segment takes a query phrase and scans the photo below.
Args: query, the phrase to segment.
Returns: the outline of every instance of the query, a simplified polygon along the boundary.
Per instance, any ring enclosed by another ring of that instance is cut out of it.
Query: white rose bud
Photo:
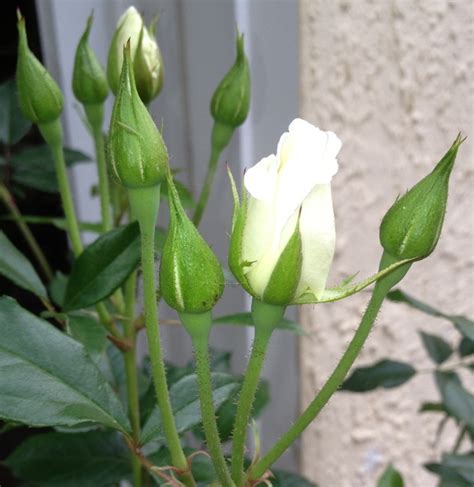
[[[107,66],[107,78],[112,92],[116,95],[118,91],[120,83],[120,77],[122,69],[123,57],[123,48],[130,38],[131,54],[132,61],[135,57],[135,53],[137,49],[143,25],[143,19],[134,6],[128,8],[120,18],[117,25],[109,50]]]
[[[276,153],[266,157],[246,172],[244,179],[245,190],[250,194],[247,202],[246,197],[234,217],[229,263],[232,271],[248,292],[258,299],[272,304],[285,305],[290,304],[304,294],[309,292],[319,299],[323,293],[335,250],[335,227],[330,183],[338,168],[336,157],[341,147],[341,140],[332,132],[324,132],[302,119],[296,119],[289,125],[289,131],[281,136]]]

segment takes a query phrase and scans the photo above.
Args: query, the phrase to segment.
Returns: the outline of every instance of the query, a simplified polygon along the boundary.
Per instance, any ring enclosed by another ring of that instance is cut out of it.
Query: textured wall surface
[[[335,131],[343,141],[339,172],[332,182],[338,234],[337,250],[330,283],[359,270],[362,277],[373,273],[379,260],[378,226],[383,214],[397,196],[430,170],[447,149],[459,130],[470,137],[461,148],[451,182],[450,199],[443,234],[436,251],[429,259],[414,266],[403,283],[403,289],[449,312],[474,314],[472,299],[474,286],[473,211],[473,112],[474,62],[473,3],[469,0],[377,0],[301,0],[301,115],[323,129]],[[313,426],[305,433],[302,444],[302,465],[304,473],[324,487],[371,487],[387,462],[392,462],[403,472],[408,486],[433,487],[437,479],[422,468],[421,463],[436,459],[440,449],[433,444],[439,417],[417,414],[421,400],[436,400],[437,395],[430,374],[419,374],[402,388],[363,394],[336,394]],[[351,337],[368,297],[364,293],[341,302],[303,310],[303,321],[312,338],[302,340],[303,405],[308,403],[334,366]],[[386,303],[358,363],[363,366],[385,356],[415,362],[420,369],[429,370],[432,366],[422,348],[417,330],[431,330],[453,340],[457,336],[449,323],[424,316],[401,305]],[[450,448],[455,440],[448,430],[441,445]]]

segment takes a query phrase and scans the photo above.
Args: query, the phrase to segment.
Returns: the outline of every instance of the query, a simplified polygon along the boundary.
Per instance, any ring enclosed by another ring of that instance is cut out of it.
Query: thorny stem
[[[249,475],[250,479],[256,479],[263,475],[267,470],[288,448],[317,416],[342,383],[359,354],[371,330],[383,302],[390,289],[401,280],[409,269],[410,264],[406,264],[380,280],[376,284],[367,308],[357,329],[347,349],[329,378],[315,398],[293,425],[276,443],[251,469]],[[379,267],[383,269],[393,263],[392,257],[384,253]]]
[[[210,312],[205,313],[195,314],[180,313],[181,319],[192,340],[195,355],[196,367],[202,422],[207,444],[212,461],[218,478],[223,487],[235,487],[229,472],[227,464],[223,453],[217,425],[212,390],[213,392],[209,356],[209,335],[212,324],[212,317]]]
[[[231,465],[231,471],[233,480],[238,486],[242,485],[245,446],[247,430],[254,400],[267,350],[268,344],[275,327],[280,321],[285,311],[285,307],[266,304],[254,298],[252,305],[252,315],[255,326],[255,336],[253,344],[251,356],[249,360],[242,387],[237,408],[233,432],[233,449]]]
[[[128,403],[129,415],[132,427],[133,439],[138,444],[140,436],[140,420],[139,397],[136,357],[136,332],[134,324],[135,306],[135,298],[137,275],[135,270],[125,283],[125,310],[124,331],[124,338],[128,341],[130,348],[124,352],[124,358],[126,379]],[[139,459],[135,456],[132,456],[132,464],[134,483],[134,487],[141,487],[142,483],[142,471]]]
[[[189,486],[195,485],[194,481],[188,470],[188,464],[181,445],[174,418],[169,396],[159,328],[156,292],[154,240],[156,220],[159,206],[159,194],[160,186],[129,190],[130,207],[133,215],[137,218],[140,227],[142,262],[145,322],[151,363],[151,367],[155,390],[163,424],[163,428],[173,465],[184,472],[182,479],[185,484]]]
[[[235,129],[216,122],[213,127],[211,138],[211,152],[205,179],[195,210],[192,221],[197,228],[200,223],[208,201],[214,180],[220,156],[222,152],[229,142]]]

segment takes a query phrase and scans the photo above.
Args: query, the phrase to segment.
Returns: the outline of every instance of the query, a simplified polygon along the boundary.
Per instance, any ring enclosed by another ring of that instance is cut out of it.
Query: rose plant
[[[331,182],[338,169],[339,138],[297,117],[279,140],[276,151],[245,171],[241,194],[229,170],[229,192],[234,198],[228,265],[238,282],[252,298],[251,312],[235,317],[213,317],[212,313],[225,288],[223,266],[198,230],[209,196],[221,154],[239,125],[245,121],[250,107],[250,71],[244,48],[244,35],[237,34],[235,62],[216,89],[210,107],[214,122],[207,176],[192,216],[187,215],[184,187],[174,179],[165,142],[146,106],[159,95],[163,82],[163,63],[153,27],[147,28],[140,14],[131,6],[120,19],[111,43],[106,74],[87,41],[93,24],[90,17],[77,48],[73,77],[73,91],[84,110],[86,123],[95,142],[102,221],[92,227],[99,235],[90,245],[84,246],[66,171],[61,120],[63,100],[60,88],[29,49],[24,18],[18,14],[19,46],[16,82],[19,106],[25,118],[37,125],[51,151],[65,218],[60,223],[69,236],[74,258],[69,276],[53,275],[26,222],[13,205],[8,183],[0,186],[2,197],[33,250],[44,279],[4,233],[0,233],[0,272],[20,287],[38,296],[45,309],[36,317],[10,297],[0,298],[0,415],[7,430],[21,424],[52,429],[25,442],[5,462],[23,481],[33,485],[114,485],[126,478],[136,486],[155,484],[232,486],[273,485],[311,485],[300,477],[279,472],[273,465],[314,419],[344,381],[367,338],[389,290],[402,280],[414,263],[431,255],[439,238],[446,209],[449,179],[462,138],[458,136],[434,170],[394,203],[379,227],[382,255],[377,273],[355,284],[351,277],[335,287],[326,285],[336,244]],[[262,455],[258,446],[250,457],[245,449],[249,424],[265,403],[265,384],[259,381],[267,347],[275,328],[299,329],[283,317],[288,306],[329,302],[346,298],[374,284],[370,301],[353,338],[330,377],[298,419],[271,448]],[[214,324],[240,321],[256,328],[252,352],[243,379],[232,374],[226,358],[209,349],[209,335]],[[161,298],[175,310],[193,345],[195,361],[180,369],[164,362],[158,311]],[[108,133],[103,135],[103,106],[110,88],[115,97]],[[137,334],[146,330],[149,355],[143,365],[136,355]],[[170,223],[166,230],[157,227],[161,199],[167,196]],[[139,279],[143,284],[143,313],[136,301]],[[92,466],[87,463],[103,450],[108,454]]]

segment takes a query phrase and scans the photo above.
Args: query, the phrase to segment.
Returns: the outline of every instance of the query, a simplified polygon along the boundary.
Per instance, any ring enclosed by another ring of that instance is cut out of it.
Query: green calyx
[[[144,24],[142,27],[137,48],[133,62],[137,90],[143,102],[148,104],[159,95],[163,86],[164,78],[164,69],[162,56],[158,45],[154,37],[157,19],[147,28]]]
[[[111,166],[111,171],[120,184],[129,188],[137,188],[154,186],[162,182],[166,177],[168,169],[168,152],[162,137],[148,111],[146,107],[141,100],[136,88],[129,43],[124,47],[124,59],[119,88],[112,113],[109,137],[109,150]]]
[[[247,193],[243,189],[242,201],[239,201],[239,197],[236,185],[230,170],[227,171],[230,179],[234,203],[234,208],[232,220],[232,230],[230,240],[228,259],[229,268],[236,279],[250,295],[255,296],[246,276],[246,272],[252,263],[244,262],[242,257],[243,234],[245,226],[247,214]]]
[[[212,325],[212,318],[211,311],[207,311],[205,312],[196,314],[194,313],[190,313],[180,312],[179,315],[181,322],[189,335],[195,340],[203,339],[207,342]]]
[[[380,240],[383,247],[388,254],[400,260],[407,259],[423,259],[430,255],[437,245],[445,216],[448,193],[449,179],[456,158],[457,152],[464,139],[459,134],[451,147],[429,175],[420,181],[404,195],[395,202],[383,218],[380,228]]]
[[[25,24],[25,20],[18,11],[18,21],[17,25],[19,34],[19,39],[18,54],[16,72],[16,79],[20,109],[25,117],[36,124],[42,124],[51,122],[60,117],[63,107],[63,96],[60,89],[55,81],[29,48]]]
[[[219,261],[186,214],[182,206],[171,176],[168,174],[168,190],[170,210],[170,223],[162,254],[160,270],[160,291],[167,304],[179,312],[194,314],[204,313],[212,309],[223,293],[224,287],[224,275]]]
[[[265,303],[276,305],[285,306],[289,305],[294,299],[295,293],[301,276],[302,258],[302,242],[298,223],[293,233],[288,241],[274,268],[268,283],[264,291],[263,295],[260,299]]]
[[[80,39],[76,50],[72,84],[73,91],[76,99],[85,105],[89,105],[102,104],[108,96],[109,88],[105,72],[89,44],[89,36],[93,21],[92,13],[88,18],[86,28]]]
[[[251,91],[250,80],[250,71],[247,59],[244,50],[244,41],[243,34],[237,33],[236,44],[237,53],[235,63],[222,80],[217,87],[211,100],[211,113],[215,121],[234,128],[242,124],[247,117],[249,111]]]

